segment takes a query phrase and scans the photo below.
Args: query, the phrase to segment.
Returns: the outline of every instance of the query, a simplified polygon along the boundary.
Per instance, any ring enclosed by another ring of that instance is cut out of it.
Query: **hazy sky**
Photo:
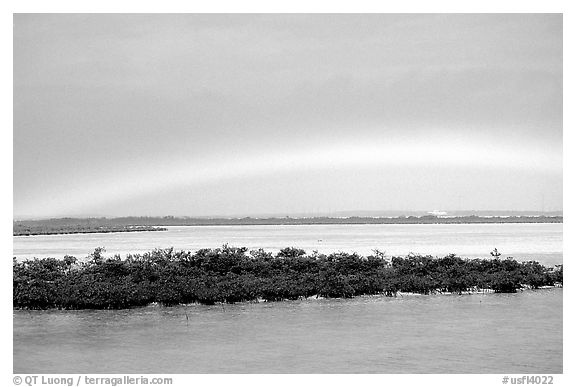
[[[74,215],[225,215],[313,213],[347,210],[562,210],[562,16],[553,14],[449,15],[345,15],[190,15],[22,14],[14,16],[14,214],[16,218]]]

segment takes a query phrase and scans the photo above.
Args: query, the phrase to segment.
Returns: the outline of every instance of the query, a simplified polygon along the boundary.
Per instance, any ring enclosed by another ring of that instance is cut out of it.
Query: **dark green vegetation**
[[[149,227],[152,232],[154,226],[184,226],[225,225],[303,225],[326,224],[461,224],[484,223],[563,223],[563,216],[499,216],[489,217],[473,215],[463,216],[440,217],[432,215],[424,215],[422,216],[375,217],[288,217],[254,218],[250,217],[238,218],[197,218],[168,216],[164,217],[131,217],[109,218],[66,218],[39,220],[22,220],[13,222],[14,235],[23,235],[46,234],[77,232],[107,232],[97,230],[115,230],[108,232],[127,231],[136,231],[135,227]],[[141,229],[137,231],[148,231],[148,229]]]
[[[107,225],[91,224],[91,222],[85,222],[65,224],[51,224],[47,223],[33,224],[28,224],[24,222],[14,222],[13,227],[13,236],[22,236],[45,235],[64,234],[93,233],[133,232],[150,231],[166,231],[166,228],[155,227],[151,226],[129,225]]]
[[[216,249],[203,249],[194,253],[169,249],[157,250],[141,255],[129,255],[123,260],[118,256],[106,259],[101,248],[96,249],[85,262],[78,262],[76,258],[67,255],[63,260],[51,258],[13,262],[13,306],[17,308],[42,309],[51,308],[74,309],[116,309],[142,306],[155,302],[168,306],[183,303],[213,304],[220,302],[230,303],[261,300],[271,301],[292,300],[318,295],[324,297],[339,298],[381,294],[394,297],[399,291],[426,294],[441,292],[459,293],[481,289],[490,289],[496,292],[514,292],[523,287],[536,288],[563,283],[563,269],[561,265],[551,270],[534,261],[520,263],[512,259],[470,260],[450,255],[442,258],[414,255],[389,259],[379,252],[365,258],[356,254],[338,253],[327,255],[315,253],[308,255],[301,249],[285,248],[275,255],[261,249],[248,252],[246,248],[224,247]]]

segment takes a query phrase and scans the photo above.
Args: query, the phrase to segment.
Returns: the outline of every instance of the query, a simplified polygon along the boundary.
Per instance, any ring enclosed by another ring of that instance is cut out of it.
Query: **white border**
[[[565,237],[564,252],[567,279],[564,291],[564,375],[558,375],[553,385],[576,385],[574,369],[570,366],[574,358],[574,334],[573,291],[574,265],[571,261],[574,257],[574,199],[576,195],[574,187],[574,174],[575,156],[571,152],[574,148],[574,67],[574,50],[575,22],[574,11],[570,1],[504,1],[486,0],[472,4],[464,1],[407,1],[388,3],[381,1],[335,1],[325,2],[306,0],[296,0],[281,2],[259,0],[195,2],[174,0],[122,2],[117,0],[84,1],[60,0],[36,0],[32,1],[2,1],[2,32],[1,37],[2,51],[6,54],[2,62],[3,88],[2,97],[3,127],[0,152],[3,179],[11,185],[2,190],[2,243],[4,255],[1,272],[2,326],[3,344],[1,368],[2,385],[12,385],[12,327],[11,272],[8,266],[12,253],[11,221],[12,217],[12,81],[12,54],[12,13],[74,12],[93,13],[109,12],[140,13],[184,13],[189,12],[204,13],[209,12],[246,13],[328,12],[347,13],[381,12],[394,13],[440,13],[444,12],[489,13],[527,12],[540,13],[564,13],[564,220],[564,233]],[[190,385],[194,383],[227,385],[234,384],[264,386],[273,383],[278,386],[293,386],[297,384],[317,385],[327,383],[333,384],[370,383],[401,385],[435,385],[450,386],[473,385],[501,385],[501,375],[347,375],[343,376],[327,375],[285,375],[281,377],[266,375],[239,376],[235,375],[174,375],[176,385]]]

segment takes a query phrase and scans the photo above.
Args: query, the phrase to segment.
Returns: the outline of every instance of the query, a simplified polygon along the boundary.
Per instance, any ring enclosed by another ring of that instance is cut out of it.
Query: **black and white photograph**
[[[12,223],[12,374],[7,383],[29,385],[82,385],[114,383],[113,375],[121,375],[124,384],[178,384],[170,375],[265,374],[493,375],[492,384],[559,384],[566,370],[563,313],[563,188],[563,13],[494,13],[361,13],[171,12],[167,13],[13,12]]]

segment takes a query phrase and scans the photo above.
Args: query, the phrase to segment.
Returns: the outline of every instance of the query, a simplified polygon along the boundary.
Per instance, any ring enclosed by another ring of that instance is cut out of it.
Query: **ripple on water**
[[[273,303],[248,303],[210,306],[192,305],[167,308],[157,306],[117,311],[14,311],[14,373],[355,373],[562,373],[562,289],[555,288],[509,294],[493,294],[406,296],[393,298],[373,296],[350,299],[314,299]]]

